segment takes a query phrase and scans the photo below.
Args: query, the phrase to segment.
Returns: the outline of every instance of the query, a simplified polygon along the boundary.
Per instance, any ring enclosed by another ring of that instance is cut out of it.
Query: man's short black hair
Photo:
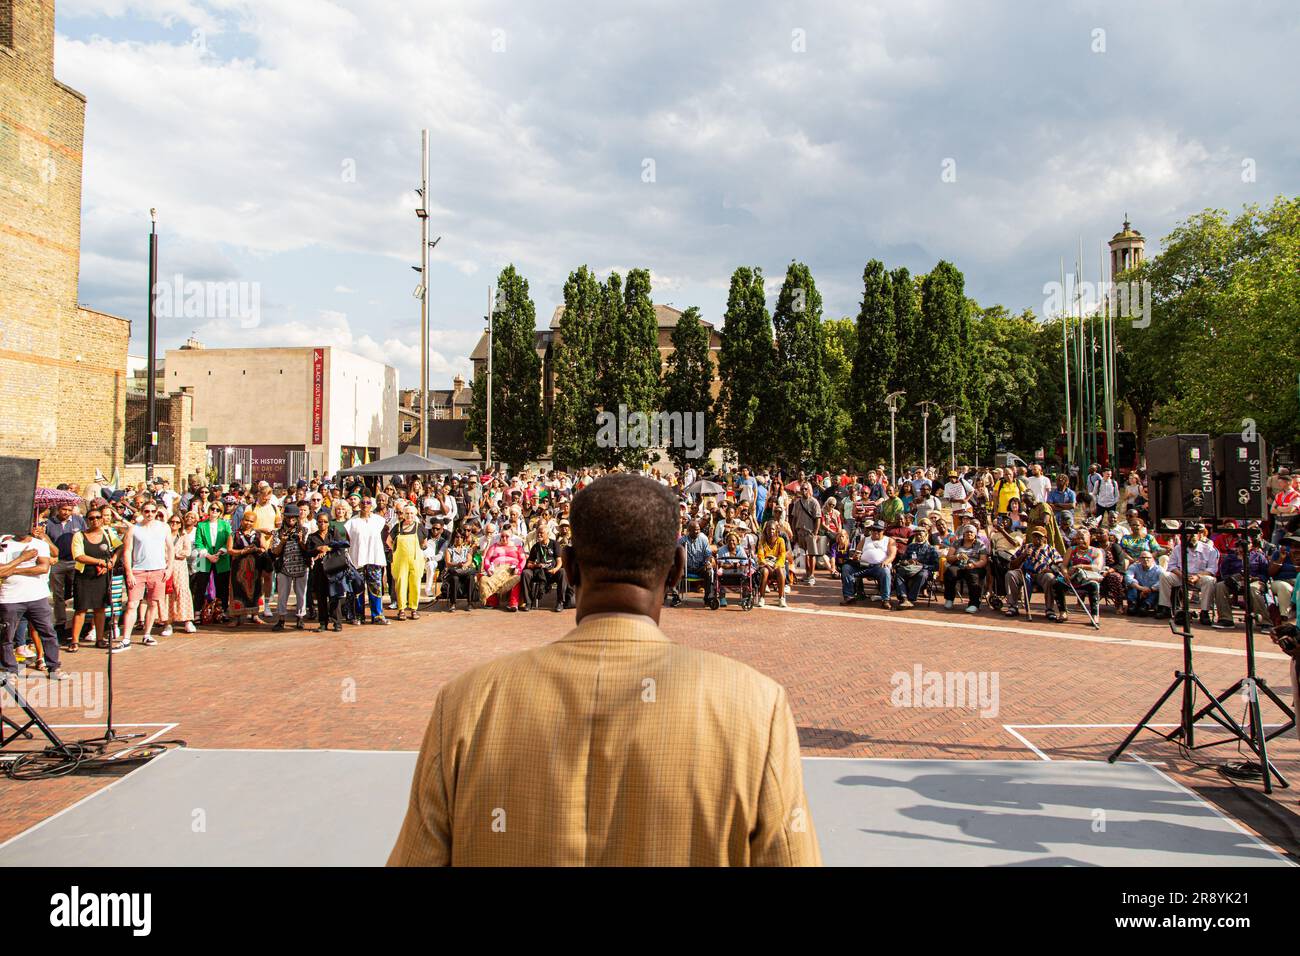
[[[652,479],[633,474],[617,473],[600,477],[574,496],[570,516],[574,548],[581,572],[611,583],[630,583],[653,589],[665,580],[675,558],[678,523],[678,500],[669,488]]]

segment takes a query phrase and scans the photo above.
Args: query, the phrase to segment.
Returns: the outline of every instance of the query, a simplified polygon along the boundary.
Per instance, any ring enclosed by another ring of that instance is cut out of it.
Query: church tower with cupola
[[[1137,231],[1133,230],[1126,213],[1122,230],[1114,235],[1108,244],[1110,251],[1110,276],[1114,278],[1140,265],[1144,259],[1145,238]]]

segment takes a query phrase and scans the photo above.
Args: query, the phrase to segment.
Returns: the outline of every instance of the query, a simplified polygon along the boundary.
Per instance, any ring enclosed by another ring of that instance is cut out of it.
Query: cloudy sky
[[[1153,250],[1177,221],[1208,206],[1234,209],[1300,188],[1295,59],[1300,29],[1291,1],[1239,3],[925,2],[644,2],[636,4],[410,0],[58,0],[56,75],[87,95],[81,302],[136,320],[133,351],[142,351],[149,207],[159,208],[162,277],[257,284],[260,321],[174,316],[160,326],[160,346],[172,348],[194,331],[206,345],[337,345],[392,363],[409,386],[418,380],[418,196],[420,128],[431,129],[432,235],[441,237],[430,266],[433,384],[467,371],[494,275],[512,261],[530,281],[540,325],[548,321],[568,272],[584,262],[600,274],[642,266],[653,271],[655,298],[720,322],[730,272],[741,263],[763,266],[773,295],[791,259],[809,263],[831,316],[857,314],[863,264],[873,257],[920,272],[946,257],[966,272],[968,293],[983,303],[1042,309],[1044,288],[1085,244],[1085,278],[1095,278],[1100,247],[1128,213]]]

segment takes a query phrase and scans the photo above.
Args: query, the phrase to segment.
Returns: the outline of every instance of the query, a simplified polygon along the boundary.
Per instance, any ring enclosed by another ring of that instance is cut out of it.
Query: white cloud
[[[1091,7],[1043,4],[1001,16],[956,0],[912,5],[828,1],[791,13],[775,0],[713,6],[677,1],[591,13],[588,4],[565,0],[533,8],[505,1],[373,0],[363,5],[276,0],[62,0],[59,14],[70,25],[56,52],[59,77],[88,94],[82,281],[114,309],[138,308],[143,277],[139,240],[147,208],[161,210],[169,260],[196,274],[249,270],[282,302],[271,326],[289,335],[344,334],[295,315],[330,303],[301,301],[300,286],[364,296],[368,309],[353,308],[345,326],[352,345],[409,362],[410,336],[388,334],[389,318],[410,306],[419,233],[415,216],[419,128],[431,130],[431,172],[432,300],[441,319],[476,337],[486,288],[510,261],[530,280],[540,322],[549,318],[568,272],[582,263],[651,268],[657,296],[719,318],[731,269],[762,265],[774,292],[791,258],[809,262],[831,315],[856,312],[863,263],[873,256],[920,271],[947,257],[968,273],[968,293],[1015,308],[1041,300],[1041,284],[1084,235],[1089,260],[1126,211],[1153,240],[1203,206],[1236,206],[1300,188],[1300,162],[1278,117],[1297,113],[1300,95],[1288,75],[1300,27],[1283,2],[1260,3],[1247,15],[1135,5],[1109,27],[1107,54],[1090,54]],[[185,42],[131,39],[130,18],[208,29],[239,55],[218,56]],[[94,38],[77,32],[77,17],[96,15],[122,23],[122,33]],[[383,260],[371,273],[355,275],[336,263],[362,257]],[[1260,183],[1240,183],[1240,160],[1259,160]],[[940,183],[940,162],[956,159],[957,182]],[[790,49],[795,27],[806,30],[806,53]],[[447,367],[458,367],[471,345],[446,352]],[[656,159],[656,181],[642,182],[643,158]],[[492,29],[505,30],[506,51],[492,53]]]

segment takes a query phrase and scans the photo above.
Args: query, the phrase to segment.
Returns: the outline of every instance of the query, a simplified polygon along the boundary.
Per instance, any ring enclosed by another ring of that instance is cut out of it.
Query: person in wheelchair
[[[536,609],[542,594],[554,587],[556,591],[556,600],[553,610],[558,613],[564,609],[567,586],[567,578],[560,554],[551,538],[549,526],[546,522],[539,522],[536,527],[536,540],[529,552],[521,575],[524,594],[521,610]]]
[[[715,564],[708,534],[702,530],[699,520],[693,519],[687,523],[686,532],[678,541],[678,549],[684,551],[684,565],[687,575],[698,577],[703,584],[705,604],[712,608],[716,608],[715,587]],[[676,607],[683,600],[675,587],[669,595],[671,606]]]
[[[928,542],[928,530],[922,526],[913,526],[909,532],[909,543],[894,565],[900,594],[899,609],[913,608],[926,584],[937,572],[940,560],[939,551]]]
[[[739,588],[741,593],[742,609],[749,610],[752,606],[753,576],[754,564],[737,531],[729,530],[725,535],[721,546],[715,556],[717,571],[717,589],[720,606],[727,607],[726,585],[731,584]]]

